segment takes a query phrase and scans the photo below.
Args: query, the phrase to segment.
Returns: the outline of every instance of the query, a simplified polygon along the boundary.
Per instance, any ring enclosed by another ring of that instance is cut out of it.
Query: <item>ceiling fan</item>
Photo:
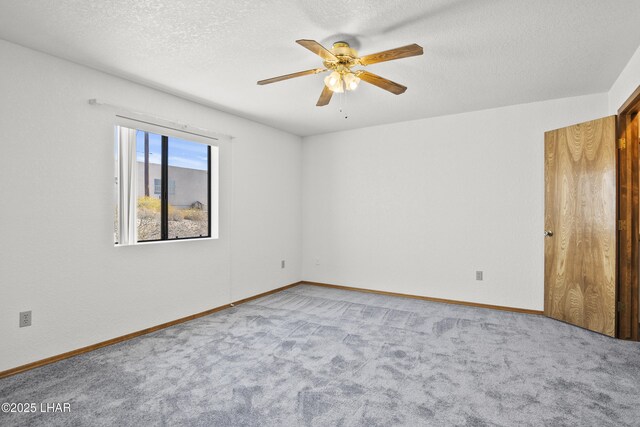
[[[325,85],[316,106],[323,106],[329,103],[334,92],[339,93],[355,90],[361,80],[397,95],[404,93],[407,87],[394,82],[364,70],[351,70],[357,66],[366,66],[377,63],[409,57],[423,55],[423,48],[417,44],[413,44],[364,56],[359,58],[357,53],[347,42],[341,41],[334,43],[332,49],[328,50],[316,41],[303,39],[296,42],[322,58],[324,67],[294,73],[258,81],[258,86],[307,75],[312,75],[328,71],[332,71],[324,80]]]

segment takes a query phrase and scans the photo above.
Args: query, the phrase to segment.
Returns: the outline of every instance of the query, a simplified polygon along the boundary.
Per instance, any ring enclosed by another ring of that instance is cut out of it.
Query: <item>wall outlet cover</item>
[[[483,280],[483,271],[476,271],[476,280],[481,281]]]
[[[32,312],[30,311],[26,311],[24,312],[20,312],[19,325],[19,327],[26,327],[31,326],[32,320]]]

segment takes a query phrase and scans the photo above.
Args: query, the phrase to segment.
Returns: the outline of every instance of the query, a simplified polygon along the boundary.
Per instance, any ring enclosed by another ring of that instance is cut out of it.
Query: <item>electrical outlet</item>
[[[476,271],[476,280],[478,281],[482,281],[483,279],[483,271]]]
[[[320,260],[319,258],[315,258],[315,265],[320,265]]]
[[[284,269],[285,267],[285,260],[282,260],[281,263],[281,268]]]
[[[31,326],[32,320],[32,312],[30,311],[26,311],[24,312],[20,312],[19,323],[19,327],[26,327]]]

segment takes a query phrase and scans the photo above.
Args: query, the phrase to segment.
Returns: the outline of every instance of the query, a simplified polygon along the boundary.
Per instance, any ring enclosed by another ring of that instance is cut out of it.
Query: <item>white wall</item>
[[[618,110],[624,103],[640,85],[640,47],[636,51],[611,88],[608,94],[609,100],[609,108],[610,114],[617,114]]]
[[[313,281],[457,300],[539,310],[543,309],[543,144],[545,131],[607,115],[607,94],[584,96],[380,126],[303,138],[303,279]],[[475,281],[475,270],[484,270],[484,282]]]
[[[301,138],[136,84],[0,40],[0,119],[2,203],[0,220],[0,371],[186,316],[300,280],[301,226]],[[114,111],[89,105],[87,99],[100,98],[141,111],[233,136],[233,142],[221,152],[221,187],[221,239],[177,242],[114,248],[112,233]],[[33,310],[33,327],[18,328],[18,312]],[[280,269],[280,259],[287,259],[287,269]]]

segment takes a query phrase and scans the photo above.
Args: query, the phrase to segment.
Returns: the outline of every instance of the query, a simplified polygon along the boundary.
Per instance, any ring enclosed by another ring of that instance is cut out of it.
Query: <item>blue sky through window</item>
[[[208,170],[207,153],[207,145],[193,142],[173,137],[169,137],[169,165],[171,166],[202,170]],[[152,133],[149,133],[149,141],[150,145],[149,162],[156,164],[161,164],[161,153],[159,147],[161,147],[161,135]],[[144,162],[144,131],[136,131],[136,143],[137,161]]]

